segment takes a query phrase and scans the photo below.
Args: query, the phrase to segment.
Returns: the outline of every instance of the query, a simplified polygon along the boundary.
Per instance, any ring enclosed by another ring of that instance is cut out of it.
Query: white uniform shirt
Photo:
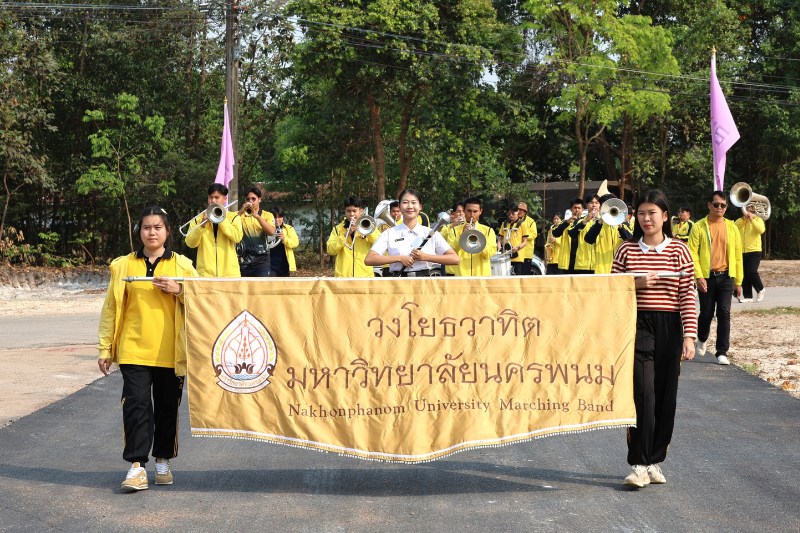
[[[401,224],[384,231],[370,249],[382,257],[387,251],[389,256],[402,255],[409,256],[414,248],[412,244],[418,237],[423,239],[430,233],[431,229],[418,223],[414,229],[410,229],[402,222]],[[447,251],[452,249],[437,230],[421,250],[424,254],[436,255],[444,255]],[[425,261],[416,261],[411,267],[406,268],[406,272],[412,272],[431,269],[439,265]],[[398,262],[390,264],[390,271],[395,272],[402,270],[402,263]]]

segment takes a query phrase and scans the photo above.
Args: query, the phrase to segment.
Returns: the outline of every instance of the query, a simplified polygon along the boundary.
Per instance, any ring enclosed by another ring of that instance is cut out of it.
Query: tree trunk
[[[661,175],[660,186],[663,191],[665,185],[666,169],[666,154],[669,135],[669,132],[671,125],[669,121],[665,121],[664,127],[661,138]]]
[[[575,128],[576,140],[578,144],[579,156],[580,177],[578,193],[579,199],[584,197],[586,174],[586,156],[587,148],[581,130],[581,114],[580,98],[576,98],[576,109]]]
[[[4,173],[4,185],[6,193],[6,196],[2,218],[0,221],[0,241],[2,241],[4,231],[4,227],[7,211],[10,201],[11,191],[9,190],[7,181],[8,179],[8,160],[6,166]]]
[[[186,102],[185,127],[185,149],[187,153],[192,149],[192,99],[191,95],[193,54],[194,46],[194,26],[190,26],[189,29],[190,34],[189,43],[188,55],[186,59],[185,72],[186,94],[187,99]]]
[[[407,188],[407,180],[410,173],[413,156],[413,148],[408,146],[408,134],[410,127],[410,121],[413,113],[413,109],[417,104],[419,92],[423,88],[418,84],[409,94],[405,101],[401,122],[399,142],[399,151],[400,179],[398,185],[397,195]],[[383,200],[382,196],[379,200]]]
[[[131,221],[130,212],[126,196],[123,196],[126,212],[128,222],[129,232],[128,234],[130,243],[130,249],[132,253],[134,251],[133,238],[133,230]]]
[[[381,130],[382,130],[382,120],[380,114],[380,108],[376,103],[374,97],[370,91],[367,96],[370,113],[370,120],[371,132],[376,154],[375,169],[377,181],[377,201],[380,202],[386,198],[386,182],[384,149]]]
[[[206,53],[205,49],[206,39],[205,28],[201,44],[200,57],[200,76],[198,86],[195,110],[195,118],[193,142],[194,148],[194,159],[200,159],[200,119],[202,112],[202,97],[204,84],[206,77]]]

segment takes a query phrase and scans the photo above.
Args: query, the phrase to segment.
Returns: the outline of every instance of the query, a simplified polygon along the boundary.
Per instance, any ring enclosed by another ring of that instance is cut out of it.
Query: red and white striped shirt
[[[697,313],[695,299],[694,276],[694,262],[687,245],[681,240],[665,238],[668,242],[663,243],[656,248],[650,248],[635,242],[625,241],[619,246],[613,261],[612,273],[641,272],[684,272],[689,275],[682,278],[660,278],[652,288],[636,289],[637,309],[641,311],[657,311],[680,312],[685,336],[697,337]]]

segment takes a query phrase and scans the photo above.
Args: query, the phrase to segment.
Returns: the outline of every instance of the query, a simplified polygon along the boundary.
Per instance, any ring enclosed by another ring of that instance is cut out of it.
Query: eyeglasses
[[[728,204],[724,203],[714,202],[711,205],[715,208],[726,208]]]

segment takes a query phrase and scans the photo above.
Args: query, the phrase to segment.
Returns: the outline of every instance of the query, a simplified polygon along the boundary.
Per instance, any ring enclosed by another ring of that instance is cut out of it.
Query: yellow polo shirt
[[[124,312],[121,324],[121,332],[117,350],[118,356],[118,364],[127,364],[171,368],[175,368],[175,315],[178,302],[176,296],[164,293],[149,282],[126,283],[125,290]],[[177,269],[174,255],[170,254],[169,258],[163,257],[159,259],[152,276],[176,276]],[[128,263],[127,276],[142,277],[148,275],[147,270],[146,259],[140,252]]]

